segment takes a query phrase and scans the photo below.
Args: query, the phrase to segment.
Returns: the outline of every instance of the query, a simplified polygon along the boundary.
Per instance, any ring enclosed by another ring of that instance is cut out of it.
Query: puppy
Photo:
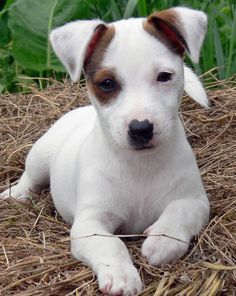
[[[50,38],[54,50],[68,71],[73,81],[78,81],[83,68],[92,105],[74,110],[65,115],[50,128],[45,135],[36,142],[27,156],[25,170],[17,185],[1,193],[1,198],[11,197],[24,200],[30,190],[39,192],[43,186],[50,182],[52,197],[58,211],[66,222],[71,223],[71,249],[74,256],[91,267],[97,276],[100,290],[107,295],[136,295],[142,290],[142,284],[138,271],[134,266],[124,243],[117,237],[112,236],[118,229],[124,234],[143,232],[148,235],[142,246],[142,254],[151,265],[158,265],[173,262],[184,255],[188,248],[191,238],[198,233],[208,220],[209,212],[209,203],[203,187],[194,155],[186,139],[185,132],[178,115],[178,111],[184,87],[187,93],[202,105],[207,107],[207,99],[201,84],[193,72],[183,65],[183,56],[186,51],[193,62],[197,62],[206,30],[207,18],[203,12],[181,7],[178,7],[151,14],[148,18],[133,18],[106,24],[100,20],[80,21],[71,22],[52,31]]]

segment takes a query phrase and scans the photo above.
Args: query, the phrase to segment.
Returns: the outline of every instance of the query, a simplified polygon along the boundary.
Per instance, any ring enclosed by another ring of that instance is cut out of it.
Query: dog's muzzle
[[[153,147],[148,145],[149,141],[153,138],[153,124],[151,123],[146,119],[143,121],[139,121],[136,119],[135,119],[131,121],[129,125],[128,134],[129,141],[132,146],[137,149],[143,149],[150,148]]]

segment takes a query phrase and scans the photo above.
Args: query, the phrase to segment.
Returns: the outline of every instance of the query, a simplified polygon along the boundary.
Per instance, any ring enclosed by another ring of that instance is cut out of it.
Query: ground
[[[185,96],[181,107],[181,114],[189,140],[193,148],[198,162],[205,187],[211,203],[211,215],[209,223],[193,241],[187,255],[175,264],[156,268],[148,265],[142,257],[140,251],[142,240],[136,241],[126,241],[128,248],[144,282],[143,296],[152,295],[199,295],[203,296],[212,295],[235,295],[236,287],[236,184],[235,180],[236,170],[236,112],[236,92],[235,83],[217,82],[213,84],[206,84],[211,105],[210,109],[204,109]],[[90,269],[74,259],[70,253],[69,226],[63,222],[53,206],[49,193],[46,189],[39,197],[32,193],[30,201],[26,204],[12,201],[0,201],[0,295],[15,295],[19,296],[42,295],[52,296],[77,295],[100,295],[96,278]],[[9,184],[17,180],[24,169],[25,156],[34,142],[56,119],[69,110],[88,103],[85,89],[67,82],[63,83],[54,82],[50,88],[41,92],[33,88],[30,94],[0,95],[0,191],[4,190]],[[217,86],[217,90],[212,89]]]

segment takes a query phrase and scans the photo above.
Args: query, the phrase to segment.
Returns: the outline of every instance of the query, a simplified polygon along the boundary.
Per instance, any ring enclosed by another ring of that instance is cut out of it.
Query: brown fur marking
[[[170,9],[159,12],[156,12],[150,15],[147,20],[143,24],[144,30],[151,34],[153,36],[158,39],[162,42],[173,52],[177,54],[182,56],[185,50],[189,50],[186,42],[183,36],[184,34],[184,29],[180,19],[178,15],[175,11]]]
[[[102,69],[95,72],[91,79],[87,79],[87,86],[95,95],[98,99],[101,105],[107,104],[108,103],[116,98],[120,91],[120,85],[118,82],[114,71],[106,69]],[[111,79],[115,81],[116,83],[115,89],[112,92],[108,93],[104,92],[99,86],[99,82],[100,83],[107,79]]]
[[[116,81],[115,74],[113,71],[107,69],[103,69],[101,65],[106,50],[109,45],[115,34],[115,30],[114,26],[110,25],[111,26],[106,26],[106,29],[103,28],[98,39],[97,39],[92,52],[84,65],[84,71],[86,76],[87,84],[88,88],[92,91],[99,100],[100,104],[104,105],[117,96],[119,90],[118,86],[112,93],[104,93],[97,85],[106,79],[112,79]]]

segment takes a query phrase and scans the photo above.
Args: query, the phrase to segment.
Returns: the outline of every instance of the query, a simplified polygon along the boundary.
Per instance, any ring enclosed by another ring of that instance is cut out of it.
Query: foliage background
[[[133,16],[145,16],[156,10],[165,9],[174,6],[181,5],[203,10],[208,14],[208,32],[201,55],[200,66],[196,65],[192,65],[198,73],[205,72],[216,67],[216,79],[222,79],[229,78],[236,73],[236,7],[235,0],[207,0],[202,2],[195,0],[190,1],[174,0],[166,0],[162,1],[152,0],[131,0],[127,1],[121,0],[37,0],[2,0],[0,3],[0,93],[5,92],[27,91],[27,85],[38,84],[42,89],[47,83],[47,79],[43,78],[53,77],[59,80],[66,75],[64,69],[52,51],[48,38],[49,31],[54,28],[76,19],[85,19],[100,18],[106,21],[110,21]]]

